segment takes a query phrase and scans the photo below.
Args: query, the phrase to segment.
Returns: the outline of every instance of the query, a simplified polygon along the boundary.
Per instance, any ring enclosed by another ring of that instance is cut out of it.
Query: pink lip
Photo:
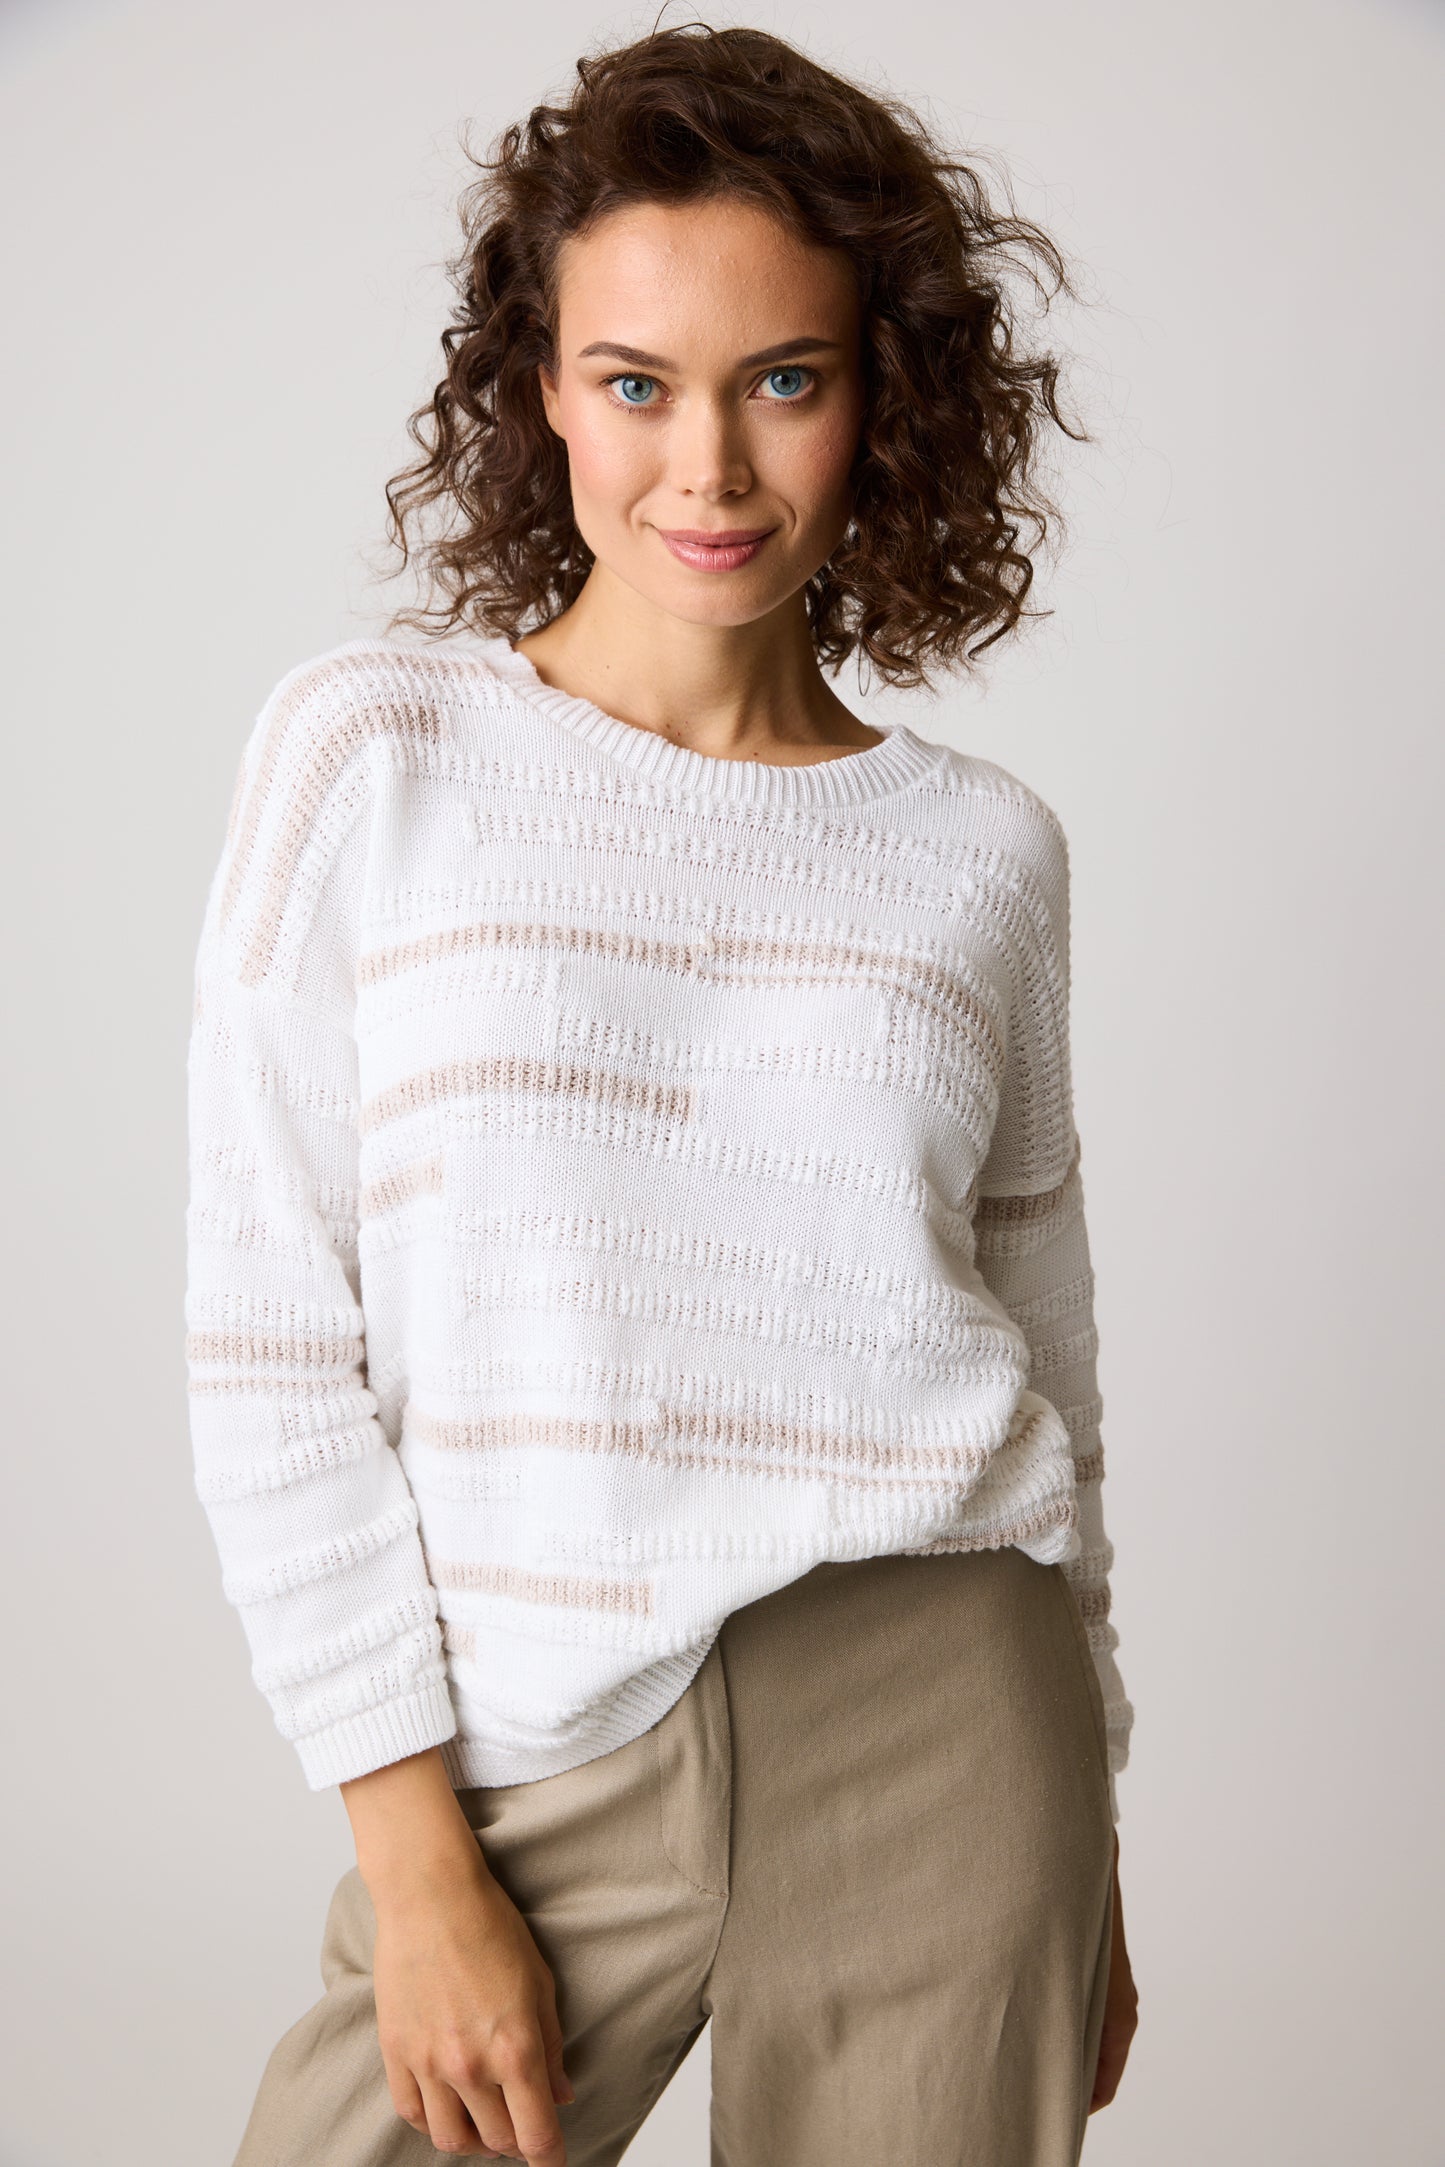
[[[657,530],[667,547],[679,560],[704,570],[720,571],[736,569],[751,560],[774,529],[755,530]]]

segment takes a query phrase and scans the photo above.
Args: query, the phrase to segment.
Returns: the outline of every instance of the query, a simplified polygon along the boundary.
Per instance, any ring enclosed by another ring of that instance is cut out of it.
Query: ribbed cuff
[[[412,1695],[374,1707],[295,1742],[309,1789],[318,1790],[354,1779],[453,1738],[458,1725],[445,1678]]]

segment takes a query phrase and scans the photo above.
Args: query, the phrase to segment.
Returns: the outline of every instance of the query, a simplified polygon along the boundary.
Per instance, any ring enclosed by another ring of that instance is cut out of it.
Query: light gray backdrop
[[[993,664],[987,686],[903,707],[924,732],[1003,761],[1060,810],[1073,853],[1076,1083],[1097,1276],[1120,1660],[1139,1715],[1119,1834],[1142,2023],[1119,2101],[1090,2125],[1092,2167],[1438,2166],[1445,2156],[1438,2088],[1441,1462],[1439,952],[1442,14],[1403,0],[1216,0],[1209,8],[1050,0],[1014,7],[761,4],[711,15],[774,27],[830,62],[917,99],[955,139],[993,151],[1090,278],[1090,307],[1057,329],[1100,443],[1065,469],[1073,544],[1042,594],[1057,614]],[[47,2],[0,21],[8,388],[4,395],[8,1194],[4,1863],[9,1913],[0,2133],[3,2167],[226,2167],[271,2043],[314,1997],[324,1906],[351,1853],[339,1796],[309,1793],[257,1690],[191,1483],[182,1361],[184,1070],[192,956],[241,744],[264,694],[293,663],[379,624],[402,590],[379,587],[382,481],[405,456],[404,416],[432,381],[464,116],[481,139],[568,81],[577,52],[645,29],[652,14],[417,1]],[[701,2043],[630,2155],[644,2167],[704,2167],[708,2051]]]

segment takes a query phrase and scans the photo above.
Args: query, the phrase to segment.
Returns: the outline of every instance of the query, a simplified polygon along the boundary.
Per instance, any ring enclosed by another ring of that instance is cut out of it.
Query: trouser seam
[[[700,1882],[684,1867],[671,1850],[668,1840],[666,1802],[661,1736],[665,1718],[652,1728],[654,1751],[655,1793],[658,1841],[661,1851],[681,1880],[696,1893],[725,1902],[729,1893],[729,1888],[718,1889]],[[729,1818],[729,1844],[731,1840],[731,1812]]]
[[[1107,1711],[1095,1706],[1096,1694],[1102,1703],[1102,1693],[1082,1617],[1076,1598],[1061,1566],[1056,1563],[1049,1569],[1054,1578],[1059,1594],[1069,1613],[1071,1637],[1088,1701],[1092,1725],[1106,1775],[1108,1768]]]

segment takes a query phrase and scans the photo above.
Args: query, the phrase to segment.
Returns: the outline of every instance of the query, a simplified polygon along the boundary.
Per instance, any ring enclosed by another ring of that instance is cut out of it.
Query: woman
[[[312,1787],[339,1786],[357,1845],[325,1927],[322,1996],[270,2057],[236,2167],[424,2161],[438,2152],[594,2167],[616,2161],[710,2017],[715,2163],[785,2167],[887,2156],[1020,2167],[1078,2160],[1089,2110],[1113,2097],[1136,2018],[1118,1891],[1115,1787],[1132,1717],[1112,1655],[1089,1259],[1069,1077],[1067,846],[1049,806],[1003,768],[852,714],[823,677],[856,651],[890,683],[915,684],[1014,629],[1033,573],[1018,521],[1047,525],[1032,473],[1040,421],[1059,420],[1052,360],[1019,353],[998,281],[1009,249],[1058,254],[933,148],[918,122],[759,32],[690,26],[581,64],[572,101],[511,130],[469,194],[445,376],[412,430],[425,455],[388,490],[403,556],[431,508],[432,604],[295,669],[274,689],[248,742],[197,961],[188,1326],[198,1483],[265,1691]]]

